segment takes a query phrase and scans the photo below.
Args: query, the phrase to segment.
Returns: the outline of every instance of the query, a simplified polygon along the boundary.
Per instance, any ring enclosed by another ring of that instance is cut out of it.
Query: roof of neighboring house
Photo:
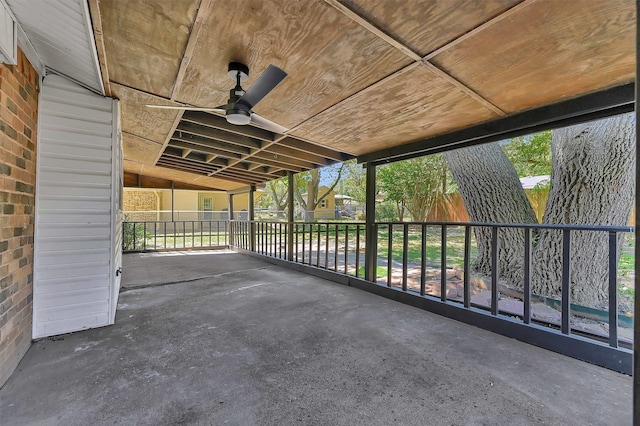
[[[523,189],[532,189],[539,185],[546,185],[550,180],[550,175],[542,175],[540,176],[531,176],[520,178],[520,181],[522,185]]]
[[[341,194],[336,194],[335,197],[335,199],[351,200],[354,198],[349,196]]]

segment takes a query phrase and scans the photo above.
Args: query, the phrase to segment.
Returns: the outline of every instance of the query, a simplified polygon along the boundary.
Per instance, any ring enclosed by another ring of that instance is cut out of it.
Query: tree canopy
[[[294,175],[294,196],[296,200],[303,209],[305,221],[311,221],[315,220],[315,210],[322,200],[326,198],[334,189],[340,181],[344,166],[343,162],[335,171],[328,168],[318,169],[314,169]],[[330,180],[332,173],[334,176],[326,192],[319,194],[320,183],[323,178],[322,173],[324,172]],[[303,190],[306,190],[306,196],[303,196]]]
[[[551,145],[552,131],[544,131],[535,134],[513,138],[507,143],[501,145],[502,149],[511,163],[514,167],[519,177],[533,176],[550,175],[552,170],[552,160]]]
[[[395,203],[399,219],[403,221],[405,210],[409,213],[414,221],[425,221],[430,210],[436,201],[439,194],[446,190],[447,175],[443,156],[438,154],[402,161],[396,162],[380,167],[377,181],[379,190],[384,194],[385,200]]]

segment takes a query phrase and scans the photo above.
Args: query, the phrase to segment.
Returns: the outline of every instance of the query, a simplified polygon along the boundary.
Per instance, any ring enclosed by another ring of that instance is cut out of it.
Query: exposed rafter
[[[183,55],[179,70],[171,93],[170,99],[175,100],[182,86],[182,85],[186,71],[201,33],[204,23],[211,10],[211,0],[200,0],[197,13],[192,27],[190,33],[189,39]]]

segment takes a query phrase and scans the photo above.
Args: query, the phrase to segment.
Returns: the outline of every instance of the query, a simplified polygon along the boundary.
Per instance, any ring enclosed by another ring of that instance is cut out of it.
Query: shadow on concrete
[[[274,266],[248,256],[226,252],[125,255],[123,286],[115,325],[36,342],[0,392],[0,412],[2,425],[43,424],[83,425],[116,424],[166,425],[185,424],[283,425],[288,424],[389,425],[538,425],[631,424],[631,381],[629,377],[326,280]]]

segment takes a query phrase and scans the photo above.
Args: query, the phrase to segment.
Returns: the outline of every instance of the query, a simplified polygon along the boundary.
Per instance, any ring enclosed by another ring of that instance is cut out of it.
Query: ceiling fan
[[[246,65],[236,62],[230,62],[228,70],[228,75],[231,79],[236,81],[236,86],[230,90],[230,97],[226,104],[214,107],[171,106],[146,104],[147,107],[167,109],[177,109],[181,110],[215,112],[224,113],[227,121],[235,125],[246,125],[250,123],[277,133],[285,133],[288,129],[260,116],[252,111],[253,107],[269,93],[287,76],[286,72],[274,65],[270,65],[246,92],[239,83],[246,81],[249,75],[249,69]]]

